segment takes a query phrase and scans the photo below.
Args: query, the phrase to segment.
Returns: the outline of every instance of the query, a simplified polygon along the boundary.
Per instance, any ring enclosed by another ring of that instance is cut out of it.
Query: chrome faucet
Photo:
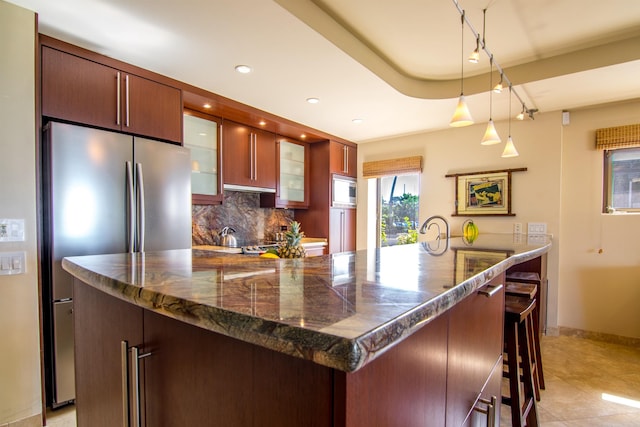
[[[437,215],[433,215],[426,220],[422,225],[419,231],[422,234],[426,234],[426,231],[431,228],[431,226],[435,224],[437,228],[437,240],[441,240],[441,230],[440,225],[436,222],[432,221],[439,219],[444,223],[446,232],[446,237],[448,241],[450,237],[450,230],[449,225],[447,221],[443,216]]]

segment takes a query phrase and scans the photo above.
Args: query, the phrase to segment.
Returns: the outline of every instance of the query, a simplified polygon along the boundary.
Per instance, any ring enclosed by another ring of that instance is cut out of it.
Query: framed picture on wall
[[[494,171],[489,171],[460,174],[449,174],[445,177],[456,177],[456,182],[455,191],[456,191],[454,216],[497,216],[504,215],[511,216],[516,215],[511,212],[511,173],[515,171],[526,171],[526,168],[513,169]]]

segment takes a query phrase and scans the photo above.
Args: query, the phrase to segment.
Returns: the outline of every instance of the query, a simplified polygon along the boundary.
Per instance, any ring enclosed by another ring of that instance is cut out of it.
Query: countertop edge
[[[92,272],[65,258],[62,262],[63,268],[75,277],[93,287],[121,300],[200,328],[296,357],[311,361],[324,366],[346,372],[354,372],[372,361],[454,306],[483,285],[512,266],[540,256],[550,250],[551,243],[529,251],[509,257],[430,300],[381,325],[364,335],[351,339],[336,336],[323,332],[300,328],[206,305],[187,301],[149,289],[136,286]]]

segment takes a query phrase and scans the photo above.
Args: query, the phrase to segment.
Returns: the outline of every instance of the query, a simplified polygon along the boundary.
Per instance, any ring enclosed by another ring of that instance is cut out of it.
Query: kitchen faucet
[[[426,231],[431,228],[431,226],[435,224],[437,228],[437,240],[441,240],[441,230],[440,225],[436,222],[432,221],[439,219],[445,224],[446,235],[447,241],[450,237],[450,230],[449,225],[447,221],[443,216],[439,215],[433,215],[426,220],[422,225],[419,231],[422,234],[426,234]]]

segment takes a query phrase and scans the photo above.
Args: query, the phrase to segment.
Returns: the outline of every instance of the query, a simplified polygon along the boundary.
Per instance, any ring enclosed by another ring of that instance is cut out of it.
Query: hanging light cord
[[[464,30],[465,16],[465,12],[466,11],[462,10],[461,15],[461,93],[461,97],[464,93],[463,87],[464,77]]]
[[[494,58],[493,60],[493,55],[489,50],[485,43],[484,34],[481,43],[482,50],[485,52],[496,67],[501,76],[501,79],[505,80],[510,89],[522,105],[525,111],[531,119],[534,119],[534,113],[539,110],[533,108],[529,109],[524,102],[515,89],[512,89],[512,84],[504,70]],[[461,16],[461,20],[463,24],[466,22],[476,39],[479,40],[480,35],[474,28],[466,16],[464,9],[462,9],[457,0],[452,0]],[[486,12],[485,8],[482,12]],[[464,61],[464,53],[462,56]],[[484,18],[483,20],[483,27],[484,25]]]

